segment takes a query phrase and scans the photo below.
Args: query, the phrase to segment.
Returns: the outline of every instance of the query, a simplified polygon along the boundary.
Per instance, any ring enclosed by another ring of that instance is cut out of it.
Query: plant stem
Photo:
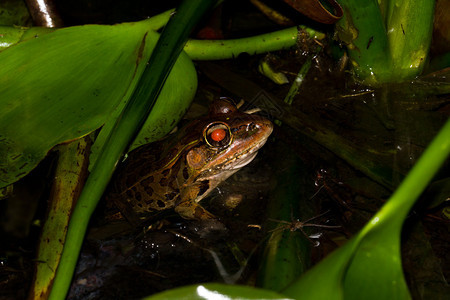
[[[119,160],[128,145],[138,132],[152,108],[169,72],[183,48],[185,42],[192,29],[199,20],[205,11],[212,7],[215,1],[211,0],[204,0],[190,1],[184,0],[179,8],[167,25],[152,54],[136,89],[125,107],[114,128],[105,143],[74,209],[68,230],[66,241],[51,293],[49,299],[57,300],[65,298],[70,285],[89,220],[108,183]]]
[[[336,29],[340,40],[346,43],[356,76],[363,82],[373,85],[389,82],[399,82],[413,78],[421,74],[427,58],[432,34],[435,1],[431,0],[422,1],[402,0],[389,1],[359,0],[343,0],[339,3],[343,6],[345,12],[344,17],[338,23]]]
[[[435,1],[431,0],[421,1],[401,0],[389,1],[388,13],[386,21],[386,29],[389,45],[390,55],[392,62],[390,79],[396,81],[400,81],[414,78],[422,72],[427,59],[432,36],[433,22]]]
[[[251,54],[251,55],[278,50],[286,49],[295,45],[297,41],[298,30],[295,26],[290,28],[274,32],[251,37],[231,40],[189,40],[184,48],[185,52],[189,55],[192,60],[211,60],[230,59],[236,57],[240,54],[245,52]]]
[[[389,54],[388,42],[385,30],[384,21],[381,15],[377,2],[372,0],[342,0],[340,3],[344,10],[344,17],[337,23],[336,30],[339,39],[346,44],[355,74],[359,79],[367,83],[372,84],[378,83],[389,76],[390,59]]]
[[[285,98],[283,101],[289,105],[291,105],[295,96],[297,95],[299,89],[304,81],[305,78],[311,66],[312,61],[312,57],[308,57],[307,59],[300,69]]]

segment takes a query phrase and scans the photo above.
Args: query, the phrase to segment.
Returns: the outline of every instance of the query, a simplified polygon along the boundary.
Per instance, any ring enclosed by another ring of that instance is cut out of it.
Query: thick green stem
[[[108,138],[95,164],[74,210],[69,226],[66,241],[51,293],[49,298],[55,300],[64,299],[67,294],[90,217],[103,193],[120,158],[128,145],[133,139],[149,114],[169,72],[183,48],[185,42],[192,29],[199,20],[205,11],[211,7],[214,1],[210,0],[199,0],[195,1],[183,1],[177,12],[167,25],[156,46],[138,85]]]
[[[251,37],[232,40],[189,40],[184,49],[191,59],[196,60],[213,60],[228,59],[236,57],[242,53],[257,54],[289,48],[295,45],[297,41],[298,30],[295,26],[290,28],[271,33]]]
[[[376,83],[389,76],[389,68],[390,62],[388,42],[385,30],[384,21],[380,13],[380,10],[376,1],[372,0],[356,1],[358,0],[342,0],[340,3],[344,10],[344,16],[337,24],[336,31],[340,40],[346,44],[354,71],[356,76],[367,83]]]
[[[389,43],[390,56],[392,61],[391,70],[391,79],[398,81],[414,78],[422,72],[427,59],[432,36],[433,22],[435,1],[431,0],[420,1],[402,0],[390,1],[388,10],[386,30]]]

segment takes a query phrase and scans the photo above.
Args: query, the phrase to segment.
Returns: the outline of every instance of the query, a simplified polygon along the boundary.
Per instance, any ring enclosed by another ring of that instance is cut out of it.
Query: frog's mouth
[[[266,143],[267,139],[267,137],[263,140],[258,144],[249,149],[250,150],[234,158],[229,160],[224,167],[224,169],[233,170],[237,170],[245,166],[251,162],[256,156],[258,154],[258,150]]]
[[[253,151],[255,152],[247,153],[244,155],[242,155],[231,162],[230,163],[226,168],[229,169],[233,170],[242,168],[243,167],[250,163],[256,156],[258,152],[259,151]]]

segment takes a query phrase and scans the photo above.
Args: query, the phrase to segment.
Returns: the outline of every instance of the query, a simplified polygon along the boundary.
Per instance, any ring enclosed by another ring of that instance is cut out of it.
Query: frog
[[[118,168],[113,180],[111,190],[107,197],[107,201],[113,203],[130,223],[137,223],[147,215],[153,213],[173,208],[182,218],[199,220],[216,219],[214,215],[201,206],[200,201],[206,197],[220,184],[255,158],[259,150],[267,141],[273,130],[273,123],[265,117],[241,111],[237,107],[231,99],[222,97],[212,102],[206,115],[193,120],[170,136],[158,142],[144,145],[137,148],[130,152],[125,160]]]

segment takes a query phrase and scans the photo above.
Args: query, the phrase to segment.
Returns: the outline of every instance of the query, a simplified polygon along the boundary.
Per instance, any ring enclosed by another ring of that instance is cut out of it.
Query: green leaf
[[[266,290],[245,286],[232,285],[208,283],[209,284],[198,285],[194,285],[173,289],[144,298],[146,300],[153,300],[188,299],[197,300],[210,299],[285,299],[289,299],[287,297],[272,291]]]
[[[153,28],[150,19],[142,22],[118,24],[113,26],[97,25],[89,25],[65,28],[14,45],[0,53],[0,92],[2,96],[0,102],[0,188],[21,178],[34,168],[54,145],[83,136],[102,126],[116,107],[122,105],[129,97],[145,67],[151,52],[159,36],[148,28]],[[192,63],[186,55],[181,55],[161,93],[161,101],[156,107],[155,111],[150,117],[149,126],[158,128],[145,137],[150,141],[157,139],[168,133],[190,104],[196,88],[196,74]],[[173,100],[169,106],[165,104],[168,98]]]

